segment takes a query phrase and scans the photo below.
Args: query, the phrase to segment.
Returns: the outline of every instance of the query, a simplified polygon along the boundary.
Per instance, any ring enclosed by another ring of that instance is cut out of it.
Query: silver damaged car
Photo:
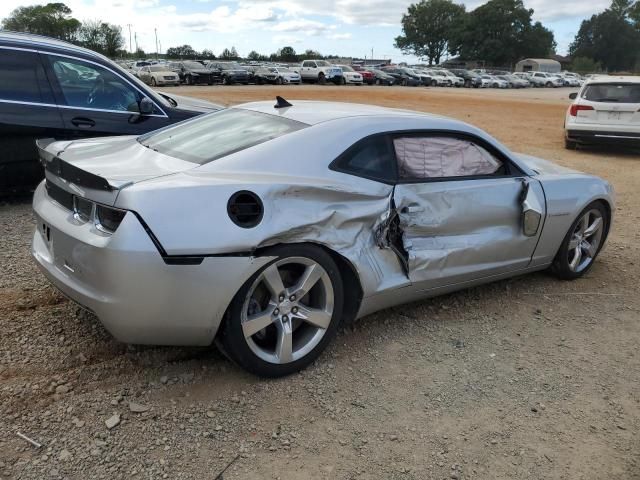
[[[135,344],[210,345],[215,341],[226,355],[242,367],[260,376],[281,376],[300,370],[319,356],[341,324],[391,306],[529,272],[549,269],[562,279],[576,279],[589,270],[607,238],[615,208],[612,187],[602,179],[513,152],[482,131],[470,125],[444,117],[364,105],[302,101],[292,105],[280,98],[276,102],[247,103],[139,136],[39,143],[40,158],[46,169],[46,179],[36,190],[33,203],[37,224],[31,251],[42,271],[59,290],[95,314],[111,334],[121,341]]]

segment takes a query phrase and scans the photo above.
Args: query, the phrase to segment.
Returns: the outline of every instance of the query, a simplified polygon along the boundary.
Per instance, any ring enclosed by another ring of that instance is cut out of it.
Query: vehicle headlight
[[[127,211],[96,204],[95,223],[96,228],[104,233],[112,234],[116,231],[126,214]]]

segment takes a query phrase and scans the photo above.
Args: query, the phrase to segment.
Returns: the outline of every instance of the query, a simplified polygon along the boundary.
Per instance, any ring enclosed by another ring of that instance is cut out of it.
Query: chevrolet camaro
[[[133,344],[209,345],[215,342],[227,356],[242,367],[260,376],[282,376],[301,369],[318,357],[341,324],[391,306],[521,274],[548,269],[561,279],[575,279],[587,273],[605,242],[615,209],[613,189],[606,181],[529,156],[514,153],[486,133],[466,123],[428,114],[363,105],[302,101],[291,104],[280,98],[275,102],[248,103],[185,121],[144,135],[64,141],[41,140],[37,143],[47,179],[35,191],[33,203],[37,225],[31,250],[38,265],[51,282],[67,296],[95,314],[115,338]]]

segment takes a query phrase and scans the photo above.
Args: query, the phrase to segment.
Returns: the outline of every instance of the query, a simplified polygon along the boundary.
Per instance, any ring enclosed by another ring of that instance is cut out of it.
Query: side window
[[[102,67],[94,64],[71,58],[54,56],[48,56],[53,71],[60,87],[64,100],[68,106],[104,110],[138,112],[140,107],[138,103],[142,96],[139,92],[117,75]]]
[[[0,99],[18,101],[40,103],[54,103],[39,55],[37,53],[0,49]]]
[[[349,149],[336,160],[332,166],[333,169],[347,173],[384,182],[394,182],[396,177],[395,170],[395,165],[396,161],[390,139],[384,135],[379,135],[364,139],[357,143]]]
[[[469,140],[454,137],[438,136],[408,136],[395,138],[393,142],[398,162],[398,174],[400,180],[415,180],[486,175],[503,175],[505,170],[502,162],[484,148]]]

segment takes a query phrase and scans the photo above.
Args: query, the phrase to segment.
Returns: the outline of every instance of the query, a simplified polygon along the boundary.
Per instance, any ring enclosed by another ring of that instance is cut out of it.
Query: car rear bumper
[[[212,342],[228,305],[239,288],[256,270],[269,261],[271,257],[207,257],[198,265],[173,265],[166,262],[158,251],[135,214],[128,212],[114,235],[102,235],[90,224],[81,224],[74,219],[72,212],[49,198],[42,183],[36,190],[33,204],[37,225],[32,244],[32,255],[40,269],[54,286],[68,297],[95,314],[110,333],[119,341],[135,344],[190,345],[208,345]]]
[[[610,126],[596,129],[594,130],[592,124],[586,128],[582,129],[570,128],[566,129],[566,136],[567,140],[583,143],[627,144],[629,145],[640,146],[640,132],[622,131],[614,129]]]

